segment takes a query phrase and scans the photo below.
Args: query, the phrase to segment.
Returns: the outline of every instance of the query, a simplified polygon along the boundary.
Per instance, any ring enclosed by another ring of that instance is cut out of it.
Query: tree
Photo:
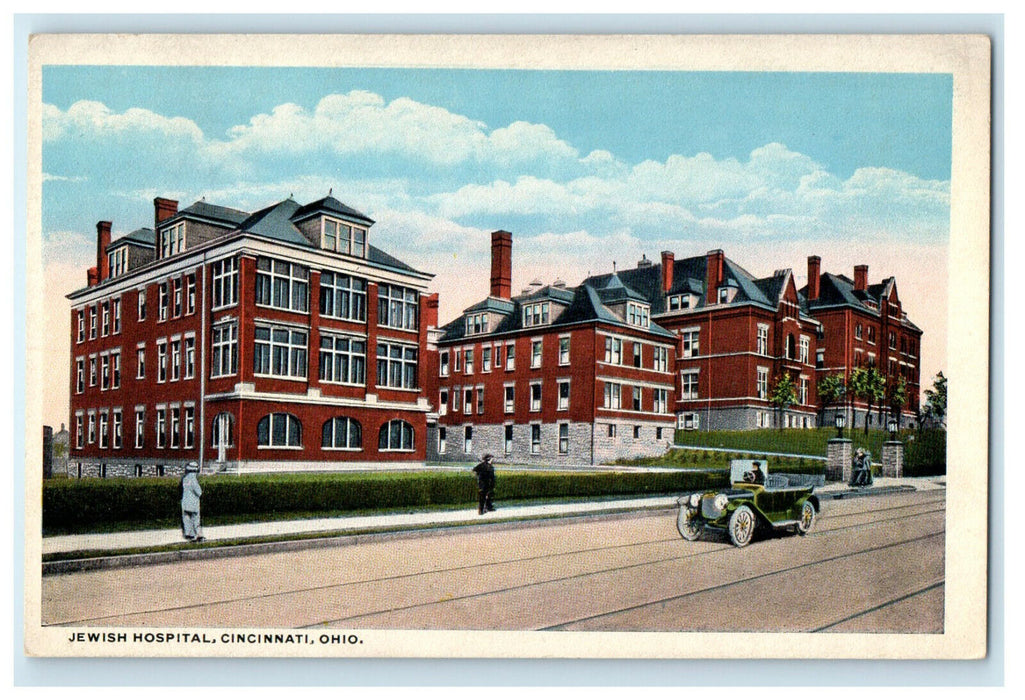
[[[796,390],[792,377],[788,372],[784,372],[776,377],[770,392],[769,402],[776,408],[779,413],[779,421],[778,426],[781,431],[783,427],[783,415],[788,408],[795,403],[797,399]]]
[[[874,367],[858,367],[851,375],[851,392],[855,397],[865,400],[867,407],[864,428],[866,436],[868,432],[868,418],[873,406],[878,405],[883,401],[886,395],[886,386],[885,377]]]
[[[898,377],[896,381],[891,381],[887,390],[887,404],[889,407],[891,416],[895,417],[899,431],[900,428],[902,411],[908,400],[907,387],[907,383],[904,377]]]
[[[825,406],[841,405],[845,402],[847,394],[847,387],[844,382],[844,377],[841,373],[825,375],[817,384],[817,392],[821,402]]]
[[[925,390],[926,400],[926,406],[922,409],[923,422],[930,422],[945,428],[945,421],[947,406],[947,380],[942,371],[935,376],[933,384],[933,388]]]

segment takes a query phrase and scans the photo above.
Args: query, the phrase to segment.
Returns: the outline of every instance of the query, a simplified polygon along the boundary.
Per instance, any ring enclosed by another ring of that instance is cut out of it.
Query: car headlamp
[[[725,509],[729,501],[728,495],[720,493],[716,496],[714,500],[714,504],[717,510],[721,511]]]

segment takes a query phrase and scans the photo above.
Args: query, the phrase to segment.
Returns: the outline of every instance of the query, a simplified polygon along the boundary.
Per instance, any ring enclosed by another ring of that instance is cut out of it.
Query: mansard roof
[[[150,248],[155,248],[155,244],[154,231],[149,228],[140,228],[113,241],[106,249],[109,250],[120,245],[131,245],[142,246]]]
[[[375,222],[364,214],[346,205],[330,195],[324,198],[298,208],[293,215],[293,220],[299,221],[318,214],[324,214],[340,216],[344,218],[353,219],[371,226]]]

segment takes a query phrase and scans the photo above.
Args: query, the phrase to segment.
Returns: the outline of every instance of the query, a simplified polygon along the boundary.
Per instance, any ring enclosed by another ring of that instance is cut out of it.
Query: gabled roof
[[[892,276],[879,283],[868,285],[865,291],[854,290],[854,282],[846,276],[829,273],[823,273],[820,277],[820,290],[819,299],[805,302],[811,310],[833,306],[846,306],[873,313],[881,313],[881,301],[889,296],[891,290],[895,287],[896,281]],[[907,327],[917,330],[921,330],[905,316],[901,316],[901,323]],[[807,285],[799,291],[805,299],[807,295]],[[875,310],[866,306],[866,301],[875,304]]]
[[[369,225],[374,224],[373,220],[360,212],[344,204],[331,196],[329,196],[298,208],[293,215],[293,220],[299,221],[321,213],[326,213],[360,221]]]
[[[622,283],[617,273],[613,273],[603,288],[597,290],[598,295],[603,303],[608,304],[622,303],[628,300],[649,303],[646,297]]]

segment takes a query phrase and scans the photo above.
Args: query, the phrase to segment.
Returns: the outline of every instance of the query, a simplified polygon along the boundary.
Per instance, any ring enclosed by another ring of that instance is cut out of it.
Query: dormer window
[[[540,325],[547,325],[550,321],[550,302],[538,302],[525,305],[523,309],[523,323],[524,327],[528,327]]]
[[[645,328],[649,327],[650,315],[648,306],[631,302],[627,302],[627,309],[626,318],[627,324]]]
[[[683,295],[675,295],[668,297],[667,304],[668,311],[676,311],[690,308],[692,305],[692,296],[688,294]]]
[[[107,254],[110,274],[111,278],[123,274],[128,271],[128,246],[123,246]]]
[[[184,251],[186,246],[186,240],[185,221],[180,222],[162,230],[160,233],[160,243],[161,257],[165,258]]]
[[[321,245],[325,249],[357,257],[365,257],[367,230],[348,223],[324,217],[322,221],[322,234]]]
[[[489,332],[489,315],[486,313],[475,313],[466,317],[466,335],[475,335]]]
[[[729,287],[721,287],[718,291],[718,303],[730,303],[732,296],[732,289]]]

